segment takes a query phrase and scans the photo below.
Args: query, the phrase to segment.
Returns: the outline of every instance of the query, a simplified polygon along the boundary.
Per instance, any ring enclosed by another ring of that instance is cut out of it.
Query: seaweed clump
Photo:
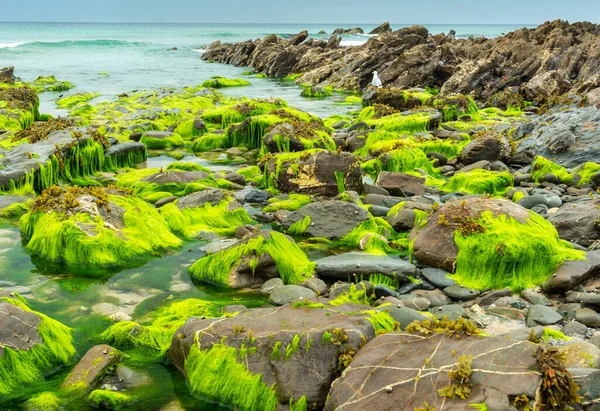
[[[415,333],[427,336],[437,334],[444,334],[450,337],[455,336],[465,335],[469,336],[474,335],[480,335],[481,331],[474,323],[464,318],[460,318],[457,320],[449,320],[446,316],[442,319],[433,318],[421,321],[414,321],[407,326],[406,331],[410,333]]]
[[[262,380],[262,375],[250,372],[244,364],[238,362],[238,352],[235,348],[215,343],[209,350],[200,350],[197,345],[193,345],[185,363],[185,368],[192,394],[200,398],[227,404],[239,409],[249,411],[275,411],[278,403],[277,397],[274,389],[266,385]]]
[[[202,258],[192,265],[189,270],[194,278],[220,286],[229,286],[231,281],[229,277],[236,268],[244,262],[251,268],[255,269],[259,260],[266,254],[272,258],[277,268],[278,273],[285,284],[297,284],[313,276],[315,264],[311,262],[297,244],[279,232],[271,232],[267,234],[261,234],[248,238],[242,243],[217,253]]]
[[[580,403],[581,399],[578,393],[579,387],[574,381],[571,375],[566,369],[564,365],[564,356],[556,347],[546,347],[538,346],[535,356],[537,365],[542,375],[542,379],[536,397],[536,403],[541,409],[555,411],[564,410],[566,406],[573,404]]]

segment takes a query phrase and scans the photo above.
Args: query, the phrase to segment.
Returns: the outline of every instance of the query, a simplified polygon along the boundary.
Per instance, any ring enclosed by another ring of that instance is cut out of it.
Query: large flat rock
[[[316,265],[317,274],[321,276],[348,281],[348,279],[354,276],[368,276],[371,274],[382,274],[391,278],[397,278],[401,284],[409,282],[408,276],[415,276],[419,272],[415,265],[398,257],[374,255],[360,252],[352,252],[326,257],[315,261]]]

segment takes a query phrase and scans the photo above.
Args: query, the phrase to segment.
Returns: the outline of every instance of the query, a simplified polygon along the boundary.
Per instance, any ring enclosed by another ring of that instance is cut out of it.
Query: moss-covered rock
[[[373,324],[381,324],[385,319],[392,324],[387,326],[387,332],[392,330],[393,320],[386,313],[361,312],[369,307],[353,305],[328,306],[308,303],[274,308],[263,308],[244,311],[229,319],[191,319],[175,333],[169,355],[172,362],[187,375],[193,396],[247,410],[275,411],[279,404],[289,404],[290,400],[299,401],[303,395],[308,403],[318,410],[324,405],[329,385],[342,371],[362,345],[376,336],[376,328]]]
[[[168,224],[156,209],[142,200],[115,188],[83,188],[74,186],[64,189],[53,187],[46,190],[32,203],[30,211],[21,218],[20,227],[26,242],[26,249],[33,255],[45,261],[64,265],[78,271],[123,267],[142,261],[152,255],[160,255],[181,245],[183,241],[171,232]]]
[[[53,319],[31,309],[24,299],[16,294],[9,294],[0,289],[0,395],[5,399],[9,398],[12,394],[34,382],[42,380],[44,376],[69,363],[75,354],[71,329]]]
[[[217,88],[232,87],[248,86],[252,84],[246,80],[242,79],[231,79],[223,77],[216,76],[211,79],[205,81],[201,86],[205,87]]]
[[[508,200],[476,198],[471,198],[464,200],[456,200],[448,203],[436,210],[412,230],[409,238],[412,256],[421,263],[455,273],[453,279],[466,286],[479,289],[496,288],[510,288],[516,291],[541,285],[564,260],[584,259],[584,253],[576,250],[567,242],[560,239],[554,227],[541,217]]]
[[[272,231],[248,236],[238,244],[212,255],[204,257],[199,260],[190,267],[190,273],[195,279],[224,287],[235,288],[243,288],[262,283],[271,278],[280,277],[287,284],[297,284],[313,276],[314,266],[300,248],[291,239],[280,233]]]

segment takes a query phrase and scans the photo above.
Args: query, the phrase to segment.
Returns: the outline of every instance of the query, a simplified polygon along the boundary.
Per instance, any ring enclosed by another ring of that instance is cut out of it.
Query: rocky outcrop
[[[377,27],[368,33],[370,35],[375,35],[384,33],[389,32],[393,31],[392,30],[389,22],[386,22],[381,25]]]
[[[414,26],[391,32],[385,30],[362,46],[340,47],[335,35],[328,43],[316,41],[294,45],[272,34],[261,40],[232,44],[213,43],[201,58],[239,66],[248,65],[273,77],[284,77],[290,74],[303,73],[297,82],[314,86],[330,85],[337,89],[361,90],[369,84],[374,70],[378,71],[384,86],[407,88],[418,86],[436,86],[446,95],[453,93],[474,94],[477,98],[486,99],[497,92],[516,87],[531,99],[540,99],[570,91],[587,93],[597,88],[600,71],[600,50],[598,46],[600,26],[585,22],[572,24],[559,20],[545,23],[534,29],[521,29],[495,39],[473,38],[456,40],[452,34],[433,36],[423,26]]]
[[[600,156],[600,144],[597,136],[600,129],[600,110],[592,107],[570,109],[545,115],[526,123],[516,129],[512,137],[519,139],[517,153],[542,156],[558,164],[569,168],[579,166]]]
[[[588,201],[576,202],[571,203],[564,207],[559,208],[556,213],[552,214],[548,219],[555,227],[562,238],[566,240],[574,242],[583,246],[588,247],[600,240],[600,200]]]

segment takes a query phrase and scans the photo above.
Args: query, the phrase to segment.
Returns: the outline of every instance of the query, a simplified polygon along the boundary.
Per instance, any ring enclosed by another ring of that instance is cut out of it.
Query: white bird
[[[372,85],[376,87],[381,88],[382,87],[382,83],[380,77],[379,79],[378,74],[376,70],[375,72],[374,70],[373,75]]]

